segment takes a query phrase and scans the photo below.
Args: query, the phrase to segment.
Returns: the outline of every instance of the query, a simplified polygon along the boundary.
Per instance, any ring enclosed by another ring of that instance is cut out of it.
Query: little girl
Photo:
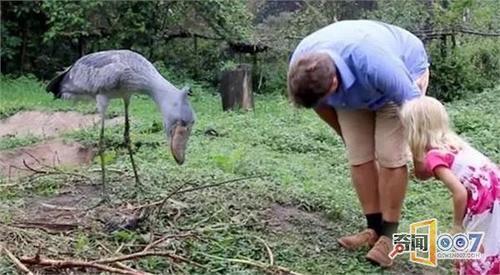
[[[452,194],[454,210],[454,231],[479,232],[485,232],[480,250],[482,256],[480,260],[459,261],[458,266],[459,274],[500,274],[500,168],[481,153],[471,147],[450,129],[449,119],[444,106],[436,99],[425,95],[404,104],[401,111],[401,118],[406,128],[407,138],[414,158],[415,174],[419,179],[426,179],[432,176],[444,183]]]

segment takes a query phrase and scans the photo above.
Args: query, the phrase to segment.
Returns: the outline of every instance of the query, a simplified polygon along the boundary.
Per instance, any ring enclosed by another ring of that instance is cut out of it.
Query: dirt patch
[[[96,212],[104,213],[104,209],[98,204],[101,200],[101,190],[100,186],[88,185],[73,185],[61,189],[55,196],[49,197],[45,197],[39,196],[25,199],[24,207],[15,209],[12,213],[13,219],[12,225],[23,228],[36,228],[44,230],[48,232],[65,232],[73,230],[92,227],[96,222]]]
[[[274,204],[264,212],[265,221],[269,229],[276,232],[289,232],[308,231],[308,229],[312,228],[318,232],[318,230],[327,231],[334,228],[329,224],[330,222],[319,213],[305,211],[293,206],[285,206],[277,204]]]
[[[56,136],[64,132],[72,131],[92,126],[100,122],[100,115],[84,115],[77,112],[51,112],[27,111],[25,112],[20,112],[10,117],[0,121],[0,137],[7,136],[15,136],[32,135],[44,138]],[[106,121],[106,125],[112,125],[123,121],[123,118],[118,117]]]
[[[44,230],[50,233],[59,232],[67,232],[79,229],[96,229],[99,231],[111,232],[122,229],[136,230],[142,219],[134,210],[127,205],[123,206],[111,206],[107,203],[103,203],[102,185],[75,184],[63,188],[57,192],[57,194],[49,197],[37,196],[25,199],[24,205],[19,208],[12,209],[12,225],[21,228],[35,228]]]
[[[75,142],[66,143],[61,140],[52,140],[50,141],[32,146],[19,148],[14,150],[0,151],[0,174],[6,177],[16,177],[30,174],[23,162],[25,162],[29,166],[36,169],[43,169],[44,166],[55,167],[66,166],[79,166],[89,164],[92,160],[95,154],[95,149],[85,147],[79,143]]]
[[[334,253],[340,248],[335,238],[339,236],[340,228],[334,223],[330,221],[318,212],[308,212],[294,206],[286,206],[277,204],[273,204],[263,212],[263,219],[266,230],[278,237],[281,240],[286,239],[286,242],[295,243],[300,242],[302,246],[305,250],[309,251],[310,255],[315,255],[315,253],[325,252]]]

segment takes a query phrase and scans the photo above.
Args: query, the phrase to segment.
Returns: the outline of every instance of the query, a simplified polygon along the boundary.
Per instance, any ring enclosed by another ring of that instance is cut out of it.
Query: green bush
[[[268,54],[262,57],[262,59],[267,61],[261,63],[260,67],[260,71],[257,75],[257,79],[253,82],[258,84],[255,86],[259,89],[255,89],[258,93],[265,94],[282,94],[286,93],[288,61],[284,55],[272,56],[272,54]]]
[[[429,46],[429,53],[431,57],[431,78],[429,88],[429,94],[445,101],[450,101],[461,98],[470,93],[477,93],[487,88],[493,87],[500,77],[500,46],[497,41],[487,39],[479,40],[466,40],[458,42],[456,47],[442,52],[439,43],[434,43]]]

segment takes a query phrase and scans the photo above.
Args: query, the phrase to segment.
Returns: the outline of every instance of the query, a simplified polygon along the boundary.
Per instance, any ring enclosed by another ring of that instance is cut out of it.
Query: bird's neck
[[[151,96],[155,102],[159,103],[161,101],[167,100],[170,98],[174,98],[174,95],[178,92],[177,88],[165,79],[160,75],[154,79],[151,83]]]
[[[161,112],[164,123],[167,123],[168,119],[172,116],[171,112],[173,111],[172,106],[176,105],[174,101],[179,98],[177,94],[179,92],[177,88],[169,82],[160,76],[159,78],[154,80],[152,83],[150,94],[151,97],[156,104],[160,111]],[[180,104],[180,102],[177,103]]]

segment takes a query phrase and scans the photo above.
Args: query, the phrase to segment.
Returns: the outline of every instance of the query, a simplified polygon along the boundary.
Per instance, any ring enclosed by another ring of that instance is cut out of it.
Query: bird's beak
[[[190,127],[181,125],[180,123],[177,123],[172,130],[172,134],[170,140],[170,146],[172,154],[176,162],[180,165],[184,164],[185,158],[185,153],[190,133]]]

